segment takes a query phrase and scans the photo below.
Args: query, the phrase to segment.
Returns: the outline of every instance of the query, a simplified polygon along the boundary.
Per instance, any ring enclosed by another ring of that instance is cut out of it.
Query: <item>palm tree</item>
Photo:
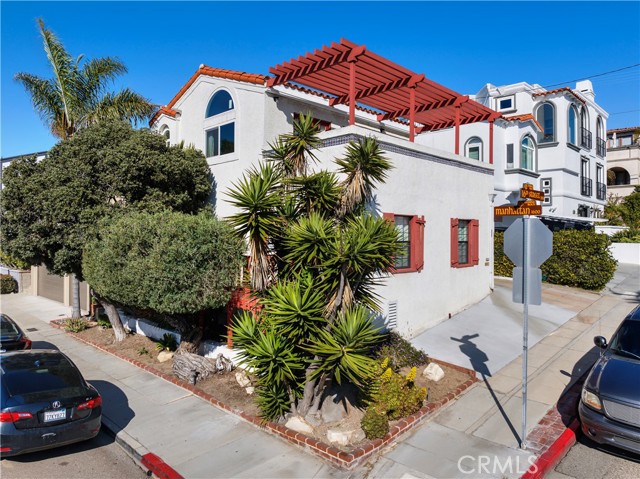
[[[361,138],[358,142],[350,142],[347,148],[345,157],[335,160],[339,167],[339,172],[346,176],[342,184],[343,192],[339,215],[342,217],[355,211],[358,206],[364,206],[372,200],[375,183],[383,183],[387,177],[387,173],[392,167],[391,162],[385,157],[379,144],[375,138],[371,137]]]
[[[116,77],[127,72],[126,66],[117,59],[109,57],[90,60],[81,65],[83,55],[73,58],[51,30],[46,29],[42,19],[37,19],[43,42],[44,49],[53,72],[53,78],[46,79],[27,73],[17,73],[14,78],[22,84],[29,94],[35,109],[50,129],[53,135],[62,140],[71,138],[75,132],[99,121],[110,119],[121,119],[131,121],[141,121],[149,117],[157,107],[143,97],[127,89],[114,93],[109,92],[108,88]],[[72,274],[73,290],[72,317],[76,318],[80,317],[79,293],[79,282],[76,276]]]

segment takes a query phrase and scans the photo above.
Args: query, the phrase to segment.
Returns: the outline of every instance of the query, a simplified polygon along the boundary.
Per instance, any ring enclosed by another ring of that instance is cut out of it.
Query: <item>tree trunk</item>
[[[103,298],[99,297],[98,300],[100,302],[106,313],[110,322],[115,335],[116,342],[120,342],[124,340],[127,334],[125,330],[118,312],[114,304],[108,301]]]
[[[299,415],[303,417],[307,415],[314,401],[316,389],[317,380],[313,381],[307,380],[304,388],[302,400],[298,404],[297,408]],[[309,378],[313,372],[317,367],[314,363],[305,371],[305,377]],[[317,361],[318,357],[315,358]]]
[[[76,275],[72,273],[71,277],[72,287],[72,318],[77,319],[81,317],[80,302],[80,283]]]
[[[216,362],[202,356],[184,352],[180,352],[179,349],[173,359],[173,371],[176,376],[181,379],[195,385],[197,381],[205,379],[218,371]]]
[[[181,334],[181,340],[177,352],[181,354],[183,353],[198,354],[200,344],[201,344],[203,336],[203,330],[197,327],[187,333]]]

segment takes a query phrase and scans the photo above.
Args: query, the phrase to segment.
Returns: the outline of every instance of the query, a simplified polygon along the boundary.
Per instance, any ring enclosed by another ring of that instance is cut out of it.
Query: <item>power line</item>
[[[632,65],[626,66],[618,69],[581,78],[559,83],[544,86],[541,88],[548,88],[561,85],[566,85],[566,84],[584,80],[603,76],[608,75],[640,66],[640,63]],[[486,95],[484,96],[479,96],[475,97],[475,100],[483,100],[491,97],[491,95]],[[535,89],[531,89],[530,91],[535,91]]]
[[[619,69],[606,72],[585,77],[554,84],[543,86],[543,88],[548,88],[584,80],[598,77],[610,74],[629,69],[640,66],[640,62],[639,64],[630,65],[630,66],[623,67]]]

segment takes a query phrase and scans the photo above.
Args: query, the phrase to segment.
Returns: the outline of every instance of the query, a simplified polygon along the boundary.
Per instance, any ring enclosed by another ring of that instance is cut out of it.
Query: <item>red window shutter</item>
[[[473,265],[479,265],[479,220],[470,220],[469,225],[469,251],[470,263]]]
[[[424,216],[413,216],[410,223],[411,253],[411,268],[419,272],[423,269],[424,265],[424,224],[425,226]]]
[[[383,211],[382,217],[386,220],[393,223],[394,221],[394,214],[392,213],[384,213]]]
[[[451,247],[451,267],[458,267],[458,226],[459,220],[456,218],[451,218],[451,235],[450,239]]]

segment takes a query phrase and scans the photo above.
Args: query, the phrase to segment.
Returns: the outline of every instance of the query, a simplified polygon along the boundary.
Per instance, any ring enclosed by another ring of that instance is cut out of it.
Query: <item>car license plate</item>
[[[49,411],[44,412],[44,422],[48,422],[57,421],[59,420],[66,419],[66,409],[59,409],[61,410]]]

